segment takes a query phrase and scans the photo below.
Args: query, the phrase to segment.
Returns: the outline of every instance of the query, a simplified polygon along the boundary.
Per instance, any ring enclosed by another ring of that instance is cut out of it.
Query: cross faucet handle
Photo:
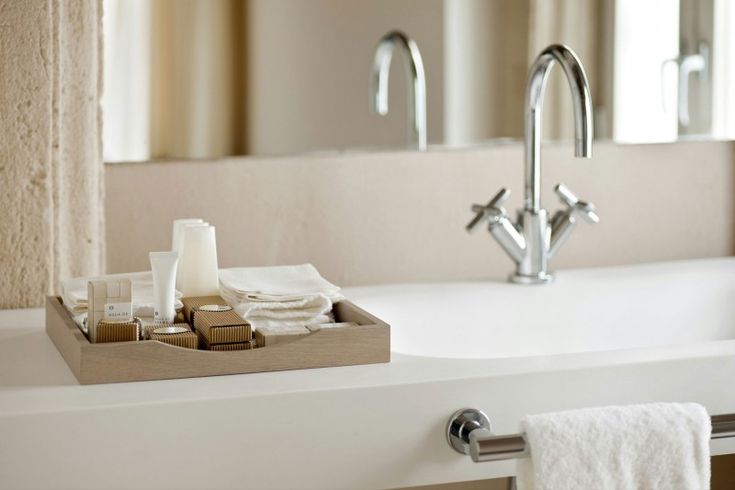
[[[494,223],[498,221],[507,214],[502,206],[505,201],[509,198],[510,192],[507,188],[503,188],[485,205],[473,204],[471,209],[476,215],[466,227],[467,232],[473,232],[480,224],[486,220],[490,220]]]
[[[567,205],[573,213],[582,215],[581,216],[590,223],[598,223],[600,219],[596,212],[594,204],[579,200],[577,196],[565,185],[560,183],[554,189],[557,194],[563,203]]]

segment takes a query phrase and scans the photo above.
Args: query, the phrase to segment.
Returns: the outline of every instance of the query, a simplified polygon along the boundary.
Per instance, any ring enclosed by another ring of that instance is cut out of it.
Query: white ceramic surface
[[[558,284],[544,288],[526,288],[494,283],[399,286],[346,289],[347,296],[391,321],[394,350],[390,364],[148,382],[80,386],[43,330],[43,310],[0,311],[0,489],[53,488],[100,489],[106,488],[339,489],[393,488],[501,477],[514,474],[514,461],[476,464],[449,448],[444,434],[448,416],[462,406],[482,409],[490,416],[497,434],[516,432],[521,417],[530,414],[592,406],[667,401],[697,401],[713,413],[735,413],[735,342],[731,325],[735,258],[630,267],[560,272]],[[735,440],[712,441],[713,454],[735,453]],[[473,355],[478,359],[426,357],[433,352],[446,356]],[[426,309],[427,301],[433,304],[424,321],[413,316]],[[438,323],[437,312],[447,321]]]
[[[353,301],[392,324],[392,347],[395,352],[434,357],[459,358],[501,358],[693,344],[735,338],[735,259],[717,259],[557,272],[555,283],[538,286],[524,286],[503,282],[481,282],[413,284],[350,288],[347,294]]]

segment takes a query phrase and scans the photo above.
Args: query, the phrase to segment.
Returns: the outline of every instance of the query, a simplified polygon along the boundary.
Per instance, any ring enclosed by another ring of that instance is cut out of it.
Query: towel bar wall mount
[[[495,435],[492,431],[490,419],[481,410],[465,408],[455,412],[450,418],[446,430],[448,443],[453,449],[462,454],[469,455],[474,462],[486,462],[528,457],[530,453],[528,445],[523,434]],[[735,437],[735,414],[712,415],[712,439],[718,439]]]

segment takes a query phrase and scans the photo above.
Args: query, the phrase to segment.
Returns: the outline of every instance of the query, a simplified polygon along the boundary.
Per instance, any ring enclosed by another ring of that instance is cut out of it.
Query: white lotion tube
[[[170,324],[174,322],[176,313],[174,308],[175,298],[175,290],[176,274],[178,259],[178,253],[173,251],[167,252],[150,252],[149,256],[151,265],[153,280],[154,308],[154,323],[161,324]]]

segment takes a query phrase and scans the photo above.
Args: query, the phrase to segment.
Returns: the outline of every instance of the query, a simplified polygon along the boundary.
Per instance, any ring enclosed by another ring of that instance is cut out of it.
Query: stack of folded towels
[[[332,284],[322,277],[313,265],[308,264],[290,266],[256,267],[221,269],[219,273],[221,296],[256,330],[260,327],[268,327],[273,329],[298,327],[333,322],[334,318],[331,313],[333,303],[344,299],[339,287]]]

